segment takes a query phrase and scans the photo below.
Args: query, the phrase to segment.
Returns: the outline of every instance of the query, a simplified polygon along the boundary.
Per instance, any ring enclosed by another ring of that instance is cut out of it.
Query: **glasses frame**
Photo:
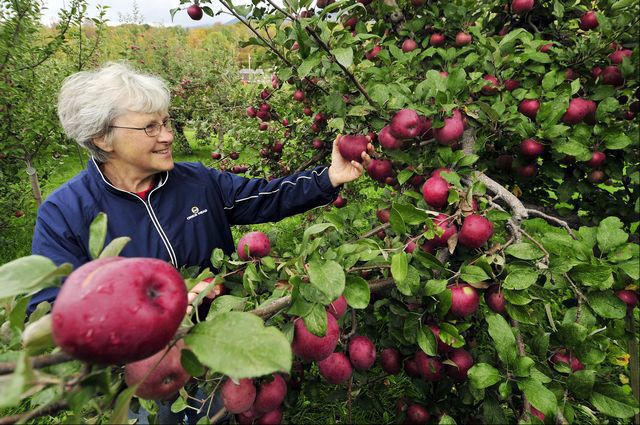
[[[164,127],[169,133],[173,133],[173,129],[171,125],[171,120],[172,119],[168,118],[161,123],[156,123],[150,124],[145,127],[134,127],[122,126],[110,125],[109,128],[117,128],[144,131],[148,137],[155,137],[159,136],[161,132],[161,128]],[[155,133],[156,134],[149,134],[149,130]]]

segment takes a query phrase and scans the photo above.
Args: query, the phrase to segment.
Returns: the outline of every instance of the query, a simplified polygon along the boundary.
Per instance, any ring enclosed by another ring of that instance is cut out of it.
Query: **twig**
[[[266,306],[262,307],[249,311],[249,312],[258,316],[264,319],[270,316],[278,311],[283,308],[287,307],[291,302],[291,295],[288,295],[273,301]]]
[[[390,227],[390,223],[387,222],[380,225],[372,229],[366,233],[358,237],[357,239],[349,241],[348,243],[352,243],[357,241],[360,240],[366,239],[376,234],[381,230],[382,230],[386,229]]]
[[[544,257],[543,262],[548,265],[550,255],[549,253],[540,242],[539,242],[522,229],[520,227],[519,232],[523,234],[532,242],[544,253]]]
[[[557,224],[563,227],[575,241],[578,239],[575,235],[570,227],[567,222],[556,217],[554,217],[543,212],[532,208],[526,208],[527,214],[538,216],[546,220]]]
[[[63,363],[74,360],[72,357],[62,352],[59,352],[51,354],[43,355],[32,358],[32,368],[37,369],[43,368]],[[0,375],[3,375],[13,373],[15,370],[16,366],[15,362],[0,362]]]
[[[210,422],[210,423],[214,424],[222,418],[227,412],[225,408],[221,408],[213,417],[209,418]]]
[[[343,335],[341,339],[345,341],[350,339],[357,331],[357,329],[356,310],[352,308],[351,311],[351,318],[352,324],[351,329],[348,334]]]
[[[40,417],[53,414],[66,409],[69,407],[69,403],[65,400],[62,400],[45,405],[31,411],[9,416],[0,417],[0,425],[9,424],[14,424],[18,422],[26,422],[34,418]]]
[[[572,280],[567,273],[564,273],[564,277],[569,283],[576,295],[578,300],[578,305],[576,313],[576,322],[580,321],[582,310],[582,303],[589,305],[589,301],[586,296],[582,293],[575,283]]]

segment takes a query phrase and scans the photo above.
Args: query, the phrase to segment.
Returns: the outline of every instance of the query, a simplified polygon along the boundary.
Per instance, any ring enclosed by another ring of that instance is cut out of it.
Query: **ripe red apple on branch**
[[[237,245],[237,254],[244,262],[252,258],[260,258],[269,255],[271,247],[268,236],[262,232],[254,231],[255,232],[250,232],[241,237]]]

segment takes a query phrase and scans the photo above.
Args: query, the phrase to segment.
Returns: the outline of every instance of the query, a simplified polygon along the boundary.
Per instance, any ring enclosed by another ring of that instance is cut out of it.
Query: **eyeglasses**
[[[170,119],[166,119],[161,123],[154,123],[150,124],[145,127],[131,127],[110,125],[109,128],[118,128],[136,130],[144,130],[144,131],[148,137],[157,137],[161,131],[161,127],[164,127],[169,133],[173,133],[172,123]]]

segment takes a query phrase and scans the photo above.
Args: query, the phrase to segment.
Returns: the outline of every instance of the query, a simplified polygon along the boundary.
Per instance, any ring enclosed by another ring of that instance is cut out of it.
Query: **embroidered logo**
[[[193,206],[191,209],[192,214],[185,219],[190,220],[200,215],[204,214],[208,212],[208,209],[206,209],[200,210],[197,206]]]

